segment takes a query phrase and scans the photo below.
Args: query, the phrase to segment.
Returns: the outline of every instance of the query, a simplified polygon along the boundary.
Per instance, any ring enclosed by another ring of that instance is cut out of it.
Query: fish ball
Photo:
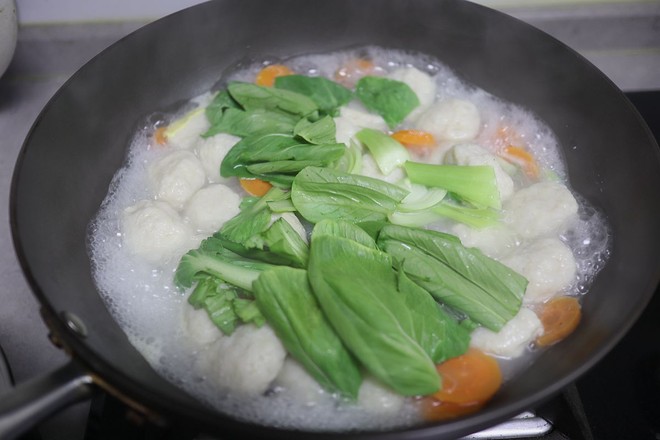
[[[504,206],[505,220],[520,236],[527,239],[544,236],[555,235],[563,232],[570,223],[577,219],[578,203],[568,188],[559,182],[547,181],[538,183],[520,190],[511,197]]]
[[[417,118],[415,122],[416,128],[431,133],[440,141],[448,140],[459,141],[465,141],[473,139],[478,135],[481,125],[481,120],[479,112],[476,106],[469,101],[465,100],[452,98],[434,103]]]
[[[206,181],[206,174],[201,163],[192,152],[185,150],[177,150],[159,159],[148,168],[148,173],[151,186],[156,197],[161,200],[168,202],[174,207],[178,209],[182,207],[188,199],[204,185]]]
[[[189,221],[199,232],[214,233],[228,220],[232,218],[240,212],[239,208],[240,196],[235,192],[226,186],[221,184],[214,184],[203,188],[196,192],[188,202],[184,212],[186,217]]]
[[[543,333],[543,327],[541,322],[535,313],[531,310],[523,307],[514,318],[513,318],[498,332],[494,332],[481,326],[472,332],[471,346],[493,355],[514,358],[522,355],[531,342]]]
[[[534,242],[508,257],[501,262],[516,271],[528,279],[529,283],[524,296],[524,303],[530,303],[543,301],[562,291],[573,283],[576,279],[577,267],[575,259],[570,249],[557,238],[547,238]]]
[[[208,138],[200,138],[197,143],[196,148],[198,156],[206,173],[207,178],[210,182],[217,183],[223,183],[230,179],[220,176],[220,166],[224,158],[228,152],[236,143],[240,141],[239,137],[224,133],[220,133]]]
[[[192,231],[183,221],[175,210],[165,202],[144,200],[125,209],[122,216],[122,223],[123,243],[132,254],[137,255],[149,262],[159,265],[164,265],[172,259],[177,257],[183,252],[189,249],[192,239]]]

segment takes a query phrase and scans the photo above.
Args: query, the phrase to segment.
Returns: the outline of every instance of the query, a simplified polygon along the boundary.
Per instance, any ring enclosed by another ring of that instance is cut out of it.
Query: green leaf
[[[403,165],[406,161],[410,159],[410,155],[404,146],[391,137],[384,133],[374,129],[364,128],[358,132],[355,136],[362,144],[366,146],[374,159],[380,170],[384,175],[389,175],[395,169]]]
[[[312,238],[323,235],[327,235],[349,239],[367,247],[378,249],[374,238],[357,225],[348,222],[344,220],[331,220],[327,219],[321,221],[315,225],[312,234]]]
[[[260,109],[282,112],[301,117],[312,115],[318,110],[317,104],[311,99],[305,95],[287,90],[268,87],[259,86],[255,84],[239,82],[235,82],[228,85],[228,91],[232,98],[242,106],[246,111],[250,111]]]
[[[440,388],[440,378],[431,359],[424,350],[404,329],[398,316],[405,311],[405,306],[396,286],[396,278],[390,257],[382,252],[362,245],[349,239],[322,234],[314,237],[311,244],[308,274],[312,289],[323,311],[342,341],[369,372],[398,393],[407,396],[431,394]]]
[[[208,120],[212,126],[219,123],[223,116],[224,112],[228,109],[240,109],[239,105],[229,94],[227,90],[222,90],[217,93],[211,103],[205,108],[205,113]]]
[[[348,89],[326,78],[320,77],[312,77],[301,75],[287,75],[287,76],[276,77],[274,86],[279,89],[284,89],[302,94],[309,97],[317,104],[319,109],[327,115],[336,116],[336,110],[350,101],[352,97],[352,92]]]
[[[361,375],[353,358],[346,349],[321,310],[310,288],[306,271],[298,269],[279,267],[264,272],[253,285],[258,307],[271,325],[289,353],[300,362],[309,374],[322,386],[331,392],[338,392],[351,399],[356,400],[361,382]]]
[[[293,130],[294,136],[298,136],[307,142],[313,144],[336,144],[336,126],[334,121],[330,116],[326,116],[313,123],[306,119],[301,119],[296,125]]]
[[[242,177],[256,177],[246,170],[247,165],[257,161],[253,159],[249,161],[244,158],[245,155],[255,154],[252,150],[263,150],[267,149],[274,150],[281,150],[291,146],[300,144],[292,136],[286,134],[265,132],[267,133],[257,133],[246,137],[233,146],[225,156],[220,167],[220,174],[224,177],[229,177],[233,176]]]
[[[246,170],[255,176],[264,176],[264,180],[269,180],[268,174],[296,174],[303,169],[309,166],[315,166],[319,167],[324,166],[326,162],[319,160],[279,160],[277,161],[270,161],[247,165]]]
[[[364,76],[356,83],[356,94],[365,107],[381,115],[390,128],[393,128],[402,122],[411,111],[419,106],[420,102],[417,96],[409,86],[403,82],[376,76]]]
[[[436,364],[443,362],[448,359],[458,356],[466,352],[470,341],[470,333],[436,303],[431,294],[409,279],[405,272],[399,270],[398,277],[398,289],[404,299],[405,305],[411,316],[411,322],[410,331],[415,339]]]
[[[276,133],[258,133],[244,138],[229,151],[221,163],[220,172],[222,176],[253,177],[261,178],[270,182],[277,182],[290,186],[295,175],[302,169],[308,166],[325,166],[334,162],[344,154],[345,148],[344,144],[328,144],[316,145],[300,142],[291,135]]]
[[[378,240],[379,247],[396,259],[405,273],[414,281],[429,292],[437,299],[467,315],[473,320],[494,331],[499,331],[503,325],[516,315],[521,305],[523,295],[527,285],[526,279],[502,264],[484,255],[477,249],[464,247],[456,237],[438,232],[393,225],[388,225],[381,230]]]
[[[256,109],[249,111],[245,111],[235,108],[227,108],[221,115],[201,137],[207,138],[213,136],[219,133],[226,133],[240,137],[244,137],[254,133],[260,132],[281,133],[291,134],[299,118],[296,116],[264,109]]]
[[[251,237],[265,231],[270,223],[272,213],[267,203],[281,200],[285,200],[289,198],[289,194],[278,188],[273,187],[264,196],[248,204],[234,217],[226,222],[219,231],[223,237],[235,243],[244,243]]]
[[[299,268],[303,268],[307,266],[308,252],[308,247],[306,243],[287,221],[283,218],[279,218],[263,233],[251,237],[243,244],[246,249],[260,250],[262,254],[278,257],[276,258],[265,258],[257,253],[253,253],[243,256],[250,256],[253,258],[277,264],[283,264]]]
[[[327,168],[307,167],[298,174],[294,180],[291,191],[291,200],[298,211],[304,218],[312,223],[316,223],[323,219],[344,219],[350,222],[377,221],[384,221],[390,213],[394,211],[398,203],[407,195],[407,191],[399,187],[377,179],[343,173]]]

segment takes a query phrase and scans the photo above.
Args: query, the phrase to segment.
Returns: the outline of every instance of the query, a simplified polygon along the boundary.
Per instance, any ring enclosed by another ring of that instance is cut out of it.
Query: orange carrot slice
[[[165,132],[167,128],[166,126],[161,126],[156,129],[154,133],[153,138],[156,144],[161,146],[166,144],[167,142],[167,138],[165,134]]]
[[[286,66],[278,64],[272,64],[274,65],[269,65],[260,70],[256,77],[255,82],[257,85],[269,87],[273,86],[277,77],[291,75],[294,73],[291,69]]]
[[[336,71],[334,75],[334,80],[348,87],[353,87],[358,80],[362,77],[373,73],[376,68],[375,64],[370,60],[361,58],[357,58],[349,61]]]
[[[260,197],[264,195],[272,188],[272,184],[269,183],[260,179],[256,179],[240,178],[239,182],[242,188],[251,195],[254,196]]]
[[[532,154],[523,148],[510,145],[507,145],[503,150],[502,156],[506,159],[520,166],[528,177],[535,179],[539,178],[539,167]]]
[[[489,356],[478,350],[470,348],[465,354],[448,360],[437,366],[437,370],[442,378],[442,389],[432,395],[433,398],[442,402],[464,405],[481,405],[494,395],[502,384],[502,375],[498,363],[493,357]]]
[[[535,342],[540,346],[548,346],[556,343],[562,340],[572,333],[578,325],[581,319],[581,305],[575,297],[562,296],[552,299],[544,304],[538,314],[544,328],[544,333]]]
[[[430,133],[420,130],[399,130],[390,136],[396,140],[407,148],[412,149],[434,147],[436,143],[434,136]]]

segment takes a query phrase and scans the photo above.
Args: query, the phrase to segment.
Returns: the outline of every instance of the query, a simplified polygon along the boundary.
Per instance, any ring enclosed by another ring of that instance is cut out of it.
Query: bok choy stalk
[[[361,382],[361,375],[355,360],[346,349],[321,310],[309,285],[307,271],[285,267],[278,267],[263,272],[254,283],[254,292],[257,305],[288,351],[320,385],[331,392],[338,392],[352,400],[356,400]]]
[[[416,283],[432,294],[435,298],[465,314],[474,321],[496,332],[500,330],[519,310],[528,281],[519,274],[500,263],[483,255],[478,249],[463,247],[457,237],[447,234],[426,230],[393,225],[387,225],[381,229],[378,239],[378,246],[398,261],[401,269]]]
[[[308,271],[309,282],[322,310],[345,345],[369,372],[400,394],[408,396],[429,394],[439,390],[441,383],[432,359],[415,339],[411,327],[415,320],[398,290],[396,276],[389,255],[342,236],[327,235],[337,230],[341,235],[353,235],[343,226],[332,228],[325,227],[313,232]]]
[[[454,203],[450,197],[446,197],[447,191],[440,188],[428,188],[422,185],[411,183],[407,178],[397,184],[411,191],[397,207],[395,211],[387,217],[392,224],[404,226],[419,227],[447,218],[477,228],[481,228],[494,225],[499,221],[499,213],[491,208],[477,208]]]
[[[488,166],[435,165],[408,161],[404,165],[407,175],[411,182],[433,187],[443,188],[457,197],[479,207],[493,208],[497,210],[501,209],[501,202],[494,171],[492,167]]]
[[[395,211],[388,216],[388,219],[391,223],[404,226],[411,226],[420,227],[437,221],[442,218],[439,214],[434,213],[432,209],[443,201],[448,191],[438,188],[428,188],[422,185],[411,183],[409,179],[404,179],[397,184],[410,192],[397,207]]]
[[[483,228],[497,224],[501,218],[498,211],[488,208],[469,207],[447,201],[445,201],[433,207],[432,212],[442,217],[449,218],[457,222],[462,223],[475,228]]]
[[[211,237],[204,240],[198,249],[191,250],[182,257],[175,272],[174,282],[177,287],[184,289],[189,288],[203,276],[212,276],[249,292],[252,291],[252,284],[263,270],[273,266],[270,264],[256,261],[242,257],[225,248],[217,238]]]
[[[393,170],[401,166],[411,158],[407,149],[396,140],[384,133],[374,129],[364,128],[358,132],[355,136],[361,143],[367,147],[381,172],[385,175],[389,175]]]
[[[390,213],[394,212],[398,203],[409,193],[404,189],[380,180],[368,177],[348,174],[327,168],[307,167],[298,174],[293,182],[291,190],[291,199],[295,207],[302,216],[311,223],[316,223],[323,219],[343,219],[350,222],[379,221],[385,220]]]
[[[259,326],[263,324],[264,318],[253,305],[253,300],[251,295],[252,285],[262,271],[272,266],[267,264],[245,259],[223,247],[219,240],[212,237],[203,241],[198,249],[192,250],[183,256],[176,270],[174,279],[175,285],[181,289],[189,288],[197,283],[187,301],[197,309],[204,308],[213,322],[224,334],[230,335],[240,323],[246,323],[251,322]]]
[[[332,165],[332,168],[340,172],[351,174],[360,174],[362,167],[362,149],[360,145],[352,139],[351,139],[345,151],[343,156]]]
[[[202,276],[188,299],[189,303],[196,309],[205,309],[213,323],[226,335],[231,335],[238,325],[245,323],[252,323],[258,326],[264,325],[265,319],[256,306],[255,301],[245,292],[233,286],[227,284],[218,278],[211,276]]]

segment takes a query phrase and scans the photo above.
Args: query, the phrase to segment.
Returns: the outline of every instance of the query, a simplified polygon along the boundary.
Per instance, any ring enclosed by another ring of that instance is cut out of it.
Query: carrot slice
[[[396,140],[407,148],[411,149],[432,147],[436,145],[435,137],[430,133],[420,130],[399,130],[390,136]]]
[[[370,60],[362,58],[357,58],[349,61],[336,71],[334,75],[334,80],[348,87],[353,87],[358,80],[362,77],[373,73],[376,68],[375,64]]]
[[[448,402],[442,402],[430,397],[426,397],[421,400],[421,411],[425,420],[430,421],[439,421],[451,419],[476,412],[484,405],[482,404],[460,404]]]
[[[507,125],[502,125],[498,127],[495,136],[494,143],[497,148],[501,149],[509,145],[519,147],[525,146],[525,141],[522,136],[518,133],[511,127]]]
[[[540,346],[548,346],[556,343],[562,340],[572,333],[578,325],[581,319],[581,305],[575,297],[562,296],[552,299],[544,304],[538,314],[544,328],[544,333],[535,342]]]
[[[448,360],[437,366],[437,370],[442,378],[442,389],[432,395],[433,398],[442,402],[464,405],[476,405],[483,404],[495,394],[502,384],[502,375],[497,361],[493,358],[476,349],[471,348],[465,354]]]
[[[512,145],[508,145],[503,150],[503,157],[511,162],[519,165],[527,175],[529,178],[537,179],[539,175],[539,166],[531,153],[521,147],[517,147]]]
[[[240,178],[239,182],[242,188],[251,195],[254,196],[260,197],[264,195],[272,188],[272,184],[269,183],[260,179],[254,179]]]
[[[156,144],[161,145],[161,146],[166,144],[167,142],[167,136],[166,138],[165,132],[167,128],[166,126],[161,126],[156,129],[154,133],[153,138]]]
[[[255,82],[257,85],[269,87],[273,86],[277,77],[291,75],[294,73],[291,69],[286,66],[278,64],[272,64],[274,65],[269,65],[260,70],[256,77]]]
[[[508,125],[502,125],[496,131],[493,142],[495,148],[499,155],[506,160],[520,167],[528,177],[534,180],[538,179],[540,173],[540,169],[534,157],[526,147],[527,144],[523,137]]]

